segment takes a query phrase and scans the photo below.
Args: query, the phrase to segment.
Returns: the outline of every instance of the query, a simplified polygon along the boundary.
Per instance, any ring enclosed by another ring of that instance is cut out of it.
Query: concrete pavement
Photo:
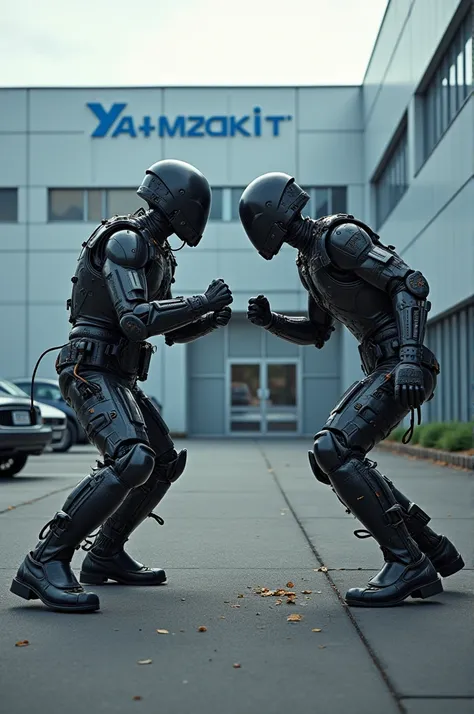
[[[20,714],[32,711],[75,714],[80,711],[121,713],[166,710],[167,714],[200,714],[219,710],[228,714],[282,714],[302,708],[337,714],[439,713],[466,714],[474,710],[474,474],[382,453],[375,455],[383,471],[433,516],[433,525],[453,539],[465,558],[467,569],[444,581],[445,593],[427,601],[411,601],[394,609],[347,609],[342,598],[348,586],[363,585],[381,563],[380,552],[372,540],[358,541],[351,533],[358,525],[344,510],[330,489],[316,482],[307,465],[306,450],[311,444],[303,441],[202,441],[181,442],[189,451],[188,467],[157,512],[166,520],[163,528],[149,518],[130,539],[129,551],[145,563],[166,566],[169,582],[164,588],[131,588],[110,584],[98,589],[102,611],[87,615],[54,614],[35,601],[26,603],[9,593],[10,581],[26,551],[35,544],[39,531],[62,504],[67,493],[94,463],[95,453],[91,447],[77,447],[67,455],[47,454],[30,460],[26,469],[14,479],[0,481],[0,700],[5,712]],[[297,594],[296,603],[287,603],[287,596],[263,596],[262,588],[291,590]],[[74,568],[79,569],[83,551],[75,555]],[[291,614],[303,616],[299,622],[287,622]],[[14,647],[20,640],[29,640],[29,646]]]

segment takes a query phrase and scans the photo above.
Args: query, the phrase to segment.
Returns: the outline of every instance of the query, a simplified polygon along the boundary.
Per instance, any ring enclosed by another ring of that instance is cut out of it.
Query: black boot
[[[153,466],[154,454],[150,448],[138,443],[112,466],[101,468],[81,481],[68,497],[63,507],[40,533],[40,541],[32,552],[27,555],[11,584],[11,591],[24,599],[39,599],[51,609],[67,612],[85,612],[99,609],[100,603],[97,595],[85,591],[74,576],[70,564],[74,552],[85,538],[103,522],[123,501],[133,486],[143,482],[149,475]],[[49,525],[49,531],[43,536],[44,531]]]
[[[124,546],[130,535],[146,517],[153,516],[158,522],[163,523],[162,519],[152,514],[153,509],[159,504],[171,486],[183,472],[186,464],[187,453],[184,449],[169,464],[157,463],[147,482],[132,491],[126,499],[101,528],[91,549],[83,561],[80,576],[81,583],[100,585],[112,580],[125,585],[162,585],[166,580],[165,570],[159,568],[148,568],[137,561],[124,551]]]
[[[431,519],[417,504],[411,502],[395,487],[391,481],[384,476],[392,491],[397,502],[403,507],[405,523],[410,534],[417,543],[421,551],[426,554],[439,574],[443,577],[447,577],[461,570],[465,565],[462,557],[453,544],[446,536],[437,534],[427,525]]]
[[[443,592],[442,584],[431,562],[420,550],[409,534],[403,519],[401,506],[397,503],[383,476],[366,460],[352,458],[330,474],[330,480],[337,494],[350,510],[363,524],[380,545],[385,558],[385,564],[379,573],[369,581],[368,587],[350,589],[346,594],[346,602],[352,606],[375,607],[386,607],[398,604],[410,596],[424,598]]]

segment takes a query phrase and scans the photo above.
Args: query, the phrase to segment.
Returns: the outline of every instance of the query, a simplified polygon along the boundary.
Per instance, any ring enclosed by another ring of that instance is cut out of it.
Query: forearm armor
[[[176,343],[187,343],[211,333],[217,328],[215,321],[214,314],[211,313],[198,320],[178,329],[172,330],[166,333],[165,337],[165,341],[168,346],[171,346]]]
[[[393,286],[391,296],[396,317],[400,346],[400,361],[421,364],[423,344],[428,313],[431,307],[430,302],[426,300],[429,290],[427,282],[419,272],[409,273],[404,281]]]
[[[325,341],[329,339],[331,332],[335,329],[331,325],[326,327],[322,325],[317,325],[307,318],[301,317],[290,317],[272,312],[272,319],[266,329],[273,334],[288,341],[298,345],[314,345],[317,347],[322,347]]]
[[[127,338],[133,341],[141,341],[149,337],[166,333],[174,329],[185,326],[196,320],[208,311],[208,301],[201,295],[188,298],[179,297],[174,299],[161,301],[154,301],[137,305],[132,312],[125,313],[120,321],[121,328]]]

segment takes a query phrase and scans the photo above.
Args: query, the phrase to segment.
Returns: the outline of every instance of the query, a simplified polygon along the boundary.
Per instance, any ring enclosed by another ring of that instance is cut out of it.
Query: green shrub
[[[423,432],[427,425],[422,425],[415,427],[414,431],[410,444],[415,445],[420,443],[421,435],[422,437]]]
[[[445,433],[447,429],[450,425],[446,423],[442,423],[432,422],[434,423],[425,424],[422,431],[420,435],[419,444],[424,447],[429,448],[435,448],[440,437]]]
[[[405,427],[401,426],[399,426],[394,429],[389,435],[386,440],[388,440],[396,442],[401,442],[403,435],[406,431]]]
[[[469,423],[454,423],[445,426],[449,427],[439,438],[436,445],[440,449],[451,452],[467,450],[473,448],[473,425]]]

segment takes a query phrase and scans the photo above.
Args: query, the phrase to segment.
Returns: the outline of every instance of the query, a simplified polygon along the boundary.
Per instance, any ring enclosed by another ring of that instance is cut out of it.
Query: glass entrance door
[[[239,432],[261,434],[263,426],[261,372],[261,363],[230,363],[230,432],[235,434]]]
[[[265,383],[266,387],[265,414],[266,431],[270,433],[279,432],[287,432],[294,433],[298,432],[298,402],[297,363],[270,363],[265,364],[266,376]]]
[[[232,434],[266,435],[277,434],[296,434],[299,430],[298,367],[298,362],[270,360],[252,361],[232,361],[229,365],[229,415],[228,432]]]

